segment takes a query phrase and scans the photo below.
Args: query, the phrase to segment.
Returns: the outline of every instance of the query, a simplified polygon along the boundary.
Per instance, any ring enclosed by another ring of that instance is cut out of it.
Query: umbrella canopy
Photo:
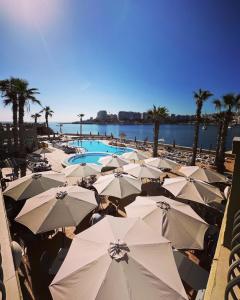
[[[147,158],[146,154],[145,154],[142,152],[137,151],[133,151],[131,152],[125,153],[121,156],[124,158],[128,160],[143,160]]]
[[[209,169],[205,168],[201,168],[198,166],[188,166],[186,167],[181,167],[179,170],[179,172],[183,174],[184,176],[195,179],[204,181],[208,183],[212,183],[221,182],[225,183],[227,182],[227,178],[221,174]]]
[[[100,159],[99,160],[99,161],[103,166],[108,167],[118,168],[123,166],[129,163],[128,161],[121,157],[117,155],[111,155],[109,156],[104,157]]]
[[[120,173],[113,173],[115,174],[111,174],[99,177],[98,179],[93,185],[97,190],[100,195],[106,195],[115,197],[121,199],[133,194],[137,194],[141,192],[141,181],[129,175]]]
[[[39,148],[39,149],[33,152],[33,153],[37,154],[41,154],[39,155],[47,153],[52,153],[53,151],[51,149],[47,148]]]
[[[45,191],[51,188],[59,186],[64,185],[66,181],[64,174],[55,172],[53,171],[50,171],[46,172],[41,172],[28,175],[9,183],[9,185],[3,194],[12,198],[17,201],[20,200],[27,199]]]
[[[100,173],[102,167],[96,164],[92,163],[87,163],[89,164],[83,163],[79,164],[77,164],[66,167],[63,171],[66,177],[87,177],[92,175],[96,175]]]
[[[174,177],[176,178],[165,179],[163,186],[166,189],[174,195],[175,197],[189,200],[197,202],[203,204],[207,204],[215,201],[216,202],[220,202],[223,200],[223,196],[218,188],[199,180],[195,180],[190,178],[180,177]]]
[[[50,291],[54,300],[72,299],[77,300],[105,300],[109,299],[120,300],[136,299],[141,300],[151,299],[152,300],[163,300],[188,299],[178,273],[169,241],[153,231],[148,225],[138,218],[119,218],[107,216],[96,224],[83,232],[75,236],[67,255],[62,265],[50,286]]]
[[[149,165],[157,168],[168,169],[175,169],[178,165],[177,163],[172,160],[168,159],[163,159],[156,157],[154,158],[149,158],[144,161],[145,163]]]
[[[95,195],[93,191],[76,186],[69,186],[65,187],[52,188],[38,195],[27,200],[27,201],[18,215],[15,220],[29,228],[34,233],[41,233],[62,227],[73,226],[77,226],[84,217],[97,206]]]
[[[123,167],[124,172],[128,173],[129,174],[138,178],[159,178],[162,173],[163,172],[154,167],[150,166],[146,164],[129,164]]]
[[[150,226],[170,241],[175,248],[180,249],[204,249],[204,237],[205,233],[208,228],[208,224],[196,214],[190,206],[170,199],[163,196],[142,197],[138,196],[134,202],[125,207],[126,211],[128,217],[140,217]]]

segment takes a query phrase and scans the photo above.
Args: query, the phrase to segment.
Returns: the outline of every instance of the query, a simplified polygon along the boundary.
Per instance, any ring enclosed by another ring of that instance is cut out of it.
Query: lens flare
[[[59,4],[63,1],[53,0],[0,0],[0,14],[1,14],[12,22],[18,25],[26,26],[30,29],[34,24],[38,24],[41,28],[42,27],[48,26],[55,21],[58,15],[59,10]]]

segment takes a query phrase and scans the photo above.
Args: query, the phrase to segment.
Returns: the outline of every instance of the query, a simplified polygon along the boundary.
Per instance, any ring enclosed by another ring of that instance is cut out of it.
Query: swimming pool
[[[134,149],[125,147],[119,147],[113,146],[106,144],[101,141],[97,140],[83,140],[81,141],[75,141],[69,142],[69,146],[76,147],[84,148],[86,152],[82,154],[75,155],[64,161],[64,165],[68,165],[84,163],[95,163],[101,165],[99,162],[99,159],[105,156],[112,155],[112,154],[121,155],[127,152],[128,152],[134,151]]]
[[[84,140],[80,141],[79,140],[75,141],[69,142],[69,146],[78,147],[84,148],[86,152],[100,152],[114,154],[121,155],[127,152],[129,152],[133,151],[133,149],[125,147],[118,147],[109,145],[98,140]]]
[[[65,161],[65,164],[70,165],[74,164],[87,163],[94,163],[100,165],[102,165],[99,163],[99,159],[105,156],[107,156],[110,154],[102,153],[85,153],[87,154],[83,154],[75,155],[71,157]]]

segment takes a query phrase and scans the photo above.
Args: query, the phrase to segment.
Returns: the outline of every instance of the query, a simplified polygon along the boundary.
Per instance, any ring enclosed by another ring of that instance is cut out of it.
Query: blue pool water
[[[85,154],[75,155],[72,157],[68,159],[67,163],[72,165],[72,164],[89,163],[94,163],[100,165],[99,160],[101,158],[108,155],[109,154],[101,153],[87,153]]]
[[[75,141],[69,142],[69,145],[75,147],[79,147],[84,148],[86,152],[102,152],[107,153],[120,155],[124,153],[134,151],[130,148],[124,147],[117,147],[108,145],[100,141],[96,140],[83,140],[81,141]]]
[[[102,157],[113,154],[120,155],[124,154],[124,153],[133,151],[133,149],[125,147],[121,147],[111,146],[97,140],[84,140],[80,141],[75,141],[69,142],[70,147],[71,146],[84,148],[86,152],[85,154],[74,155],[65,162],[68,164],[91,163],[95,163],[100,165],[99,160]]]

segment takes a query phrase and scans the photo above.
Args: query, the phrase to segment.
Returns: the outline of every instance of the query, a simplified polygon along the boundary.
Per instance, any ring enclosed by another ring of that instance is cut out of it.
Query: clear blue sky
[[[1,79],[13,76],[27,79],[32,87],[38,87],[41,93],[38,97],[44,105],[50,105],[55,112],[53,121],[69,121],[76,120],[75,115],[80,112],[85,113],[87,117],[96,115],[97,110],[104,109],[112,113],[122,110],[145,111],[154,104],[167,106],[171,113],[194,113],[195,109],[192,92],[198,88],[209,89],[218,97],[227,92],[240,92],[240,27],[239,22],[240,0],[232,0],[103,0],[0,0],[0,51],[1,55],[0,74]],[[11,120],[11,109],[3,109],[1,103],[0,120]],[[210,101],[204,108],[204,112],[209,112],[213,109]],[[38,107],[32,106],[31,113],[38,111]]]

